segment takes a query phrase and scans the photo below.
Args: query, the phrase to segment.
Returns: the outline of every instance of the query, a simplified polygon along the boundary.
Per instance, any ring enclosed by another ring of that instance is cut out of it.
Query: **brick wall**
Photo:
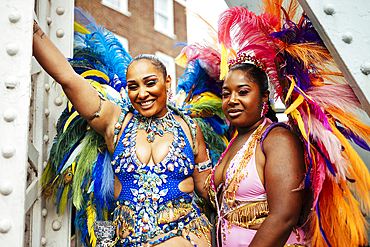
[[[129,50],[132,57],[136,56],[143,53],[148,53],[155,54],[156,50],[175,58],[180,52],[183,47],[174,47],[176,43],[183,43],[187,42],[186,19],[185,7],[175,1],[173,2],[174,12],[174,34],[176,35],[176,39],[171,38],[161,33],[154,30],[154,0],[128,0],[128,10],[132,15],[129,17],[121,13],[102,4],[100,0],[75,0],[75,6],[87,11],[93,16],[99,25],[104,25],[107,29],[111,30],[127,39],[129,44]],[[177,77],[181,76],[184,72],[183,68],[177,65],[176,66],[176,73]]]

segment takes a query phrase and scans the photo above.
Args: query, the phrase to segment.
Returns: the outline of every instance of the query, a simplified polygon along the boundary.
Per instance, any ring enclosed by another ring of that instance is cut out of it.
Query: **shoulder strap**
[[[196,135],[196,126],[194,122],[194,120],[190,119],[192,118],[186,115],[179,109],[171,104],[167,104],[168,108],[170,109],[182,118],[183,118],[186,123],[188,126],[190,130],[192,136],[193,142],[193,150],[195,150],[195,145],[196,139],[195,141]]]
[[[121,113],[117,122],[115,125],[114,134],[113,146],[114,148],[115,149],[118,137],[118,134],[120,131],[121,130],[123,121],[128,112],[128,111],[125,110],[127,109],[121,108]]]
[[[262,135],[260,142],[261,148],[263,153],[264,153],[263,144],[264,139],[265,139],[271,130],[276,127],[283,127],[289,130],[290,130],[290,128],[287,124],[283,123],[273,123],[269,126],[268,126]]]

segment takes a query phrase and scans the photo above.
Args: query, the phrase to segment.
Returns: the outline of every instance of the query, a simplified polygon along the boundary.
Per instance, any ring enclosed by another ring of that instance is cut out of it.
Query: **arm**
[[[304,195],[304,190],[292,192],[294,189],[298,188],[303,179],[303,174],[305,173],[304,160],[302,145],[293,132],[279,127],[271,131],[263,143],[265,153],[266,161],[264,169],[264,178],[268,204],[270,210],[269,215],[259,228],[256,235],[251,243],[250,247],[257,246],[284,246],[293,228],[297,224],[301,211]]]
[[[207,153],[206,146],[200,127],[196,123],[197,127],[196,138],[194,153],[194,160],[195,164],[198,164],[206,161],[210,158]],[[210,173],[211,169],[208,169],[204,171],[200,172],[199,172],[198,168],[196,168],[193,173],[194,184],[197,194],[208,201],[209,201],[208,197],[208,193],[204,186],[205,181]]]
[[[91,119],[100,108],[100,116],[88,122],[94,129],[105,137],[108,144],[107,138],[112,138],[106,135],[108,129],[112,129],[120,113],[120,107],[108,101],[101,101],[96,91],[87,80],[77,74],[70,65],[68,61],[57,48],[44,33],[36,23],[34,27],[33,44],[33,54],[43,69],[61,85],[68,98],[82,117],[86,119]]]

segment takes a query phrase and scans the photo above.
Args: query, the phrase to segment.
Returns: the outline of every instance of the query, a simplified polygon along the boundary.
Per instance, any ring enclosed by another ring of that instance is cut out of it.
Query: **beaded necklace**
[[[155,138],[155,135],[163,136],[164,133],[169,133],[174,134],[174,130],[179,127],[179,122],[175,121],[174,117],[167,108],[167,113],[163,116],[158,118],[153,116],[149,117],[141,116],[143,115],[139,114],[138,113],[139,123],[138,129],[145,129],[146,133],[148,133],[147,139],[149,143],[153,142]]]

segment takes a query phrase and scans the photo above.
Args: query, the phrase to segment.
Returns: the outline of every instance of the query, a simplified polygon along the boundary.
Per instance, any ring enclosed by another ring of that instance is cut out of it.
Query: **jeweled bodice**
[[[147,165],[141,162],[136,155],[136,139],[139,126],[142,122],[140,120],[142,116],[138,114],[133,116],[124,130],[114,153],[112,163],[115,174],[118,178],[122,185],[122,190],[117,200],[119,204],[128,206],[135,213],[135,235],[152,238],[160,233],[161,229],[158,226],[158,218],[159,212],[163,211],[167,208],[179,207],[183,204],[187,204],[191,202],[192,196],[179,190],[178,185],[186,178],[192,175],[194,168],[194,160],[192,148],[184,132],[174,117],[172,116],[175,123],[173,133],[174,137],[167,154],[163,160],[157,164]]]

